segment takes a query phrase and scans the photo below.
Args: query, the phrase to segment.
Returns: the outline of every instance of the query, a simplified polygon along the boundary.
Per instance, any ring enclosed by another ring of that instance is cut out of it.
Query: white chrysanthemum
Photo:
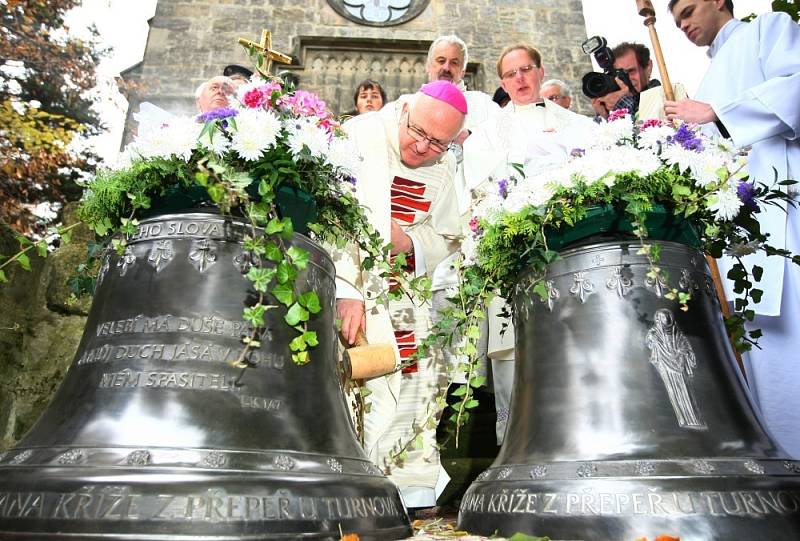
[[[699,156],[691,165],[691,173],[695,180],[696,186],[704,187],[712,183],[718,183],[722,180],[719,176],[720,169],[727,169],[727,162],[725,156],[714,152],[706,152]]]
[[[248,109],[241,112],[235,119],[236,129],[233,134],[231,148],[245,160],[252,161],[259,159],[266,150],[274,146],[281,129],[280,120],[271,112],[258,109]]]
[[[738,197],[737,190],[731,186],[727,186],[713,193],[708,197],[706,204],[709,209],[715,213],[716,220],[721,221],[729,221],[737,216],[742,205],[740,198]]]
[[[610,154],[608,164],[609,169],[618,174],[632,172],[636,173],[640,176],[646,176],[651,174],[661,167],[662,163],[652,152],[631,147],[623,146],[615,149]]]
[[[313,157],[321,157],[327,154],[329,147],[329,138],[328,134],[324,129],[319,127],[315,119],[310,118],[308,119],[299,119],[295,120],[287,127],[288,137],[287,141],[294,157],[299,156],[305,146]]]
[[[682,172],[693,167],[695,163],[702,159],[702,154],[694,151],[685,149],[681,146],[676,144],[672,144],[665,147],[662,152],[661,157],[668,165],[678,165]]]
[[[603,148],[611,148],[624,141],[627,143],[633,138],[633,125],[628,116],[609,122],[601,122],[595,125],[593,137],[593,146]]]
[[[143,158],[166,158],[177,157],[186,161],[190,158],[192,150],[197,147],[197,138],[203,126],[190,117],[174,117],[159,126],[151,126],[140,132],[131,147],[131,151],[139,155]]]
[[[218,155],[222,155],[230,146],[230,140],[219,131],[215,129],[213,130],[208,130],[199,137],[198,143],[201,147],[212,151]]]
[[[667,137],[674,135],[675,130],[669,126],[653,126],[641,131],[639,135],[639,147],[647,149],[658,150],[660,146],[666,145]]]
[[[587,151],[584,157],[576,159],[570,163],[570,171],[572,179],[579,180],[584,183],[590,184],[602,179],[608,174],[611,169],[609,162],[609,156],[619,151],[621,147],[615,147],[612,149],[602,149],[592,148]]]
[[[525,187],[526,199],[531,206],[538,207],[548,203],[555,193],[555,188],[549,181],[542,177],[532,179],[534,182],[525,183]]]
[[[334,137],[331,142],[327,156],[327,161],[333,166],[353,175],[358,167],[360,159],[359,153],[357,148],[353,141],[348,137]]]

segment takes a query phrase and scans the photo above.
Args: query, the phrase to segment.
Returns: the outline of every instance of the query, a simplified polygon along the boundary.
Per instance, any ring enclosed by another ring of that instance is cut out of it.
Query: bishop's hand
[[[340,333],[349,345],[354,345],[358,331],[362,329],[366,334],[365,306],[363,301],[358,299],[353,299],[341,298],[336,301],[337,316],[341,323]]]
[[[413,243],[410,237],[395,220],[391,220],[391,245],[392,243],[391,255],[395,255],[402,252],[409,253],[413,251]]]

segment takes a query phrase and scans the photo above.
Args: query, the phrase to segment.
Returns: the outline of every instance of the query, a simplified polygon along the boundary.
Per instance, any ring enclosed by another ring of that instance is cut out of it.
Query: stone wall
[[[86,259],[86,242],[92,234],[86,229],[78,228],[74,231],[73,242],[60,248],[45,259],[32,254],[30,273],[15,265],[9,266],[9,283],[0,285],[0,389],[0,450],[13,445],[30,429],[47,405],[63,378],[73,358],[82,334],[90,302],[89,298],[73,299],[66,280],[75,272],[75,267]],[[0,221],[0,253],[10,256],[19,250],[12,230]]]
[[[139,96],[131,101],[131,111],[137,111],[139,101],[150,101],[172,113],[194,113],[193,91],[196,87],[231,63],[250,65],[244,49],[236,43],[240,36],[258,41],[263,27],[273,31],[273,48],[295,58],[293,70],[301,72],[301,87],[321,94],[336,112],[351,110],[355,82],[369,76],[386,83],[390,99],[423,83],[425,54],[431,41],[438,35],[456,33],[469,45],[470,77],[474,88],[492,93],[498,85],[495,66],[497,55],[507,45],[525,40],[540,49],[543,55],[547,78],[554,77],[568,81],[579,95],[580,77],[592,68],[588,59],[579,49],[586,35],[581,0],[461,0],[457,1],[431,0],[419,16],[398,26],[379,27],[356,24],[340,15],[324,0],[160,0],[153,18],[143,61],[123,76],[147,84]],[[579,111],[589,112],[588,101],[579,97]],[[318,71],[317,75],[309,76],[309,71]]]

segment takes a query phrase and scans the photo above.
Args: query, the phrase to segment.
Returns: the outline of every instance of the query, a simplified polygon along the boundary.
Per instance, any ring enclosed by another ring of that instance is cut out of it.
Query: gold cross
[[[258,43],[245,38],[239,38],[238,42],[250,51],[255,50],[259,51],[260,57],[255,68],[265,77],[271,77],[270,69],[273,61],[283,64],[292,64],[291,57],[274,50],[272,50],[272,42],[270,30],[263,29],[262,34],[261,41]]]

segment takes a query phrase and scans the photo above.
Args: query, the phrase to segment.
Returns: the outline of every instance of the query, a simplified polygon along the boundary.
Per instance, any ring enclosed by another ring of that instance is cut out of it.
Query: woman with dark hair
[[[360,114],[372,111],[379,111],[387,101],[386,93],[379,83],[370,79],[366,79],[359,84],[354,94],[354,103],[356,110],[356,114]]]

